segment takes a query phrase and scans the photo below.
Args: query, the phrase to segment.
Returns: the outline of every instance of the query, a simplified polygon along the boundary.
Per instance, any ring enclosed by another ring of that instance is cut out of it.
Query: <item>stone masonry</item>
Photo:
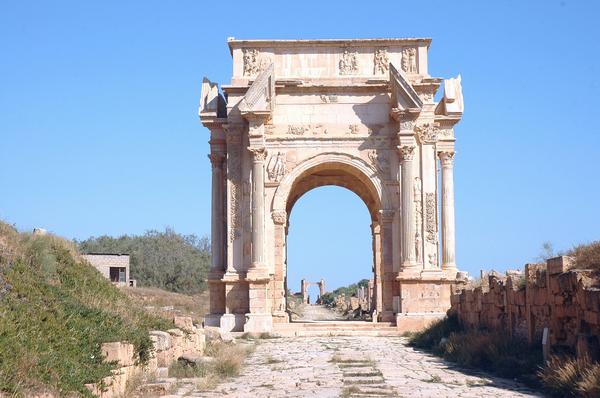
[[[505,331],[510,334],[527,338],[530,343],[542,341],[545,327],[547,334],[546,354],[553,351],[572,352],[579,357],[590,356],[600,360],[600,289],[593,287],[594,279],[590,278],[591,271],[581,270],[568,270],[572,259],[563,256],[547,260],[546,264],[528,264],[525,268],[524,281],[518,286],[516,277],[512,276],[502,279],[495,275],[489,275],[489,287],[481,287],[461,290],[452,296],[452,306],[450,312],[457,314],[461,323],[467,327]]]
[[[204,78],[199,109],[200,122],[210,130],[210,159],[212,166],[212,266],[209,276],[210,310],[205,323],[229,331],[266,332],[273,330],[273,323],[287,323],[290,319],[286,302],[288,216],[297,200],[311,189],[327,185],[344,187],[356,193],[366,204],[372,219],[373,277],[372,306],[380,321],[401,323],[408,328],[423,326],[423,320],[442,316],[450,306],[450,290],[456,279],[453,167],[455,140],[454,126],[461,120],[464,107],[460,76],[443,80],[428,73],[428,51],[432,40],[423,38],[335,40],[236,40],[232,38],[227,41],[233,60],[233,74],[230,84],[219,86]],[[443,95],[437,103],[433,95],[443,86]]]

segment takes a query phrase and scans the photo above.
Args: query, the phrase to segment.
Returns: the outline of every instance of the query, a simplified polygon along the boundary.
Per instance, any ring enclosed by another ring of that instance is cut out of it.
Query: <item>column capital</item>
[[[412,145],[402,145],[404,146],[399,146],[397,147],[399,155],[401,160],[411,160],[414,158],[415,150],[416,147]]]
[[[223,153],[212,153],[208,155],[208,157],[214,169],[215,168],[221,168],[225,159],[225,154]]]
[[[455,152],[453,151],[440,151],[439,153],[438,151],[438,156],[440,159],[442,167],[452,166],[453,165]]]
[[[248,151],[252,154],[253,158],[253,160],[258,162],[266,160],[267,152],[266,148],[262,147],[247,147]]]

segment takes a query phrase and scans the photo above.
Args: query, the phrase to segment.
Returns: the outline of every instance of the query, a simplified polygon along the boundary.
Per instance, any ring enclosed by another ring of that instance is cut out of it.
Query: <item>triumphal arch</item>
[[[258,332],[271,331],[275,323],[290,322],[286,307],[286,246],[289,214],[297,200],[310,189],[326,185],[345,187],[358,195],[368,208],[371,218],[374,284],[372,300],[378,319],[390,322],[412,322],[445,313],[450,304],[450,288],[456,281],[453,169],[456,125],[464,112],[460,77],[443,80],[428,74],[428,52],[431,40],[422,38],[337,40],[234,40],[227,41],[234,62],[231,84],[218,86],[207,79],[203,80],[199,113],[202,122],[210,131],[210,159],[212,166],[212,265],[209,277],[210,293],[210,313],[205,319],[207,324],[227,330]],[[437,102],[435,94],[443,84],[443,94]]]

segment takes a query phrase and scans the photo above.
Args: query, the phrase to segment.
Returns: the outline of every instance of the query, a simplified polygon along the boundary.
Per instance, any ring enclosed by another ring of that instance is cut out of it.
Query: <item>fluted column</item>
[[[261,269],[265,267],[264,248],[264,196],[264,175],[265,169],[264,165],[266,156],[266,148],[258,147],[260,148],[248,148],[252,155],[252,214],[251,218],[252,222],[252,256],[251,269]]]
[[[406,145],[398,148],[401,162],[401,193],[402,201],[401,205],[402,217],[401,221],[402,231],[402,268],[404,269],[416,266],[415,235],[415,212],[413,200],[414,198],[414,160],[415,146]]]
[[[449,151],[439,152],[442,174],[441,178],[442,192],[442,268],[448,270],[452,270],[456,269],[455,251],[455,224],[454,201],[453,170],[454,152]]]
[[[223,257],[223,249],[224,237],[223,233],[224,227],[223,217],[224,213],[223,208],[224,203],[223,196],[223,170],[224,154],[220,153],[211,153],[209,156],[212,166],[212,183],[211,226],[211,271],[223,271],[224,266]]]

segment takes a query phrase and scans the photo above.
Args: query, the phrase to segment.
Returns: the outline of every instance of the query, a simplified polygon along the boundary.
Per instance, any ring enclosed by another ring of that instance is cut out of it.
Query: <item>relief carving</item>
[[[258,74],[269,66],[269,59],[265,57],[262,57],[257,49],[243,49],[243,76],[254,76]]]
[[[429,263],[432,268],[438,267],[437,266],[437,252],[436,254],[435,252],[428,255],[429,259]]]
[[[387,52],[387,48],[375,49],[374,60],[374,75],[381,74],[386,74],[389,69],[389,60]]]
[[[426,215],[425,219],[426,225],[426,240],[433,244],[437,244],[437,237],[436,230],[437,232],[436,223],[436,200],[435,193],[425,193],[425,209]]]
[[[320,98],[323,103],[337,103],[338,101],[338,97],[335,95],[320,95]]]
[[[240,146],[238,144],[229,146],[227,157],[227,176],[229,180],[229,185],[230,197],[229,195],[230,204],[229,208],[230,214],[229,239],[232,243],[236,237],[240,236],[240,230],[239,232],[240,222],[239,218],[240,210],[240,197],[242,193],[240,192],[241,176],[241,155]]]
[[[417,53],[416,48],[412,47],[408,48],[404,48],[402,51],[402,57],[401,66],[403,71],[407,73],[417,73],[417,64],[416,59]]]
[[[422,256],[422,238],[421,234],[422,230],[423,215],[422,202],[422,185],[420,177],[415,177],[414,184],[414,203],[416,211],[415,213],[416,217],[415,250],[417,262],[420,263],[423,261]]]
[[[357,52],[352,52],[346,48],[343,52],[340,59],[339,64],[339,71],[340,75],[349,75],[358,73],[358,69]]]
[[[271,156],[267,166],[267,173],[269,180],[275,182],[279,182],[283,177],[287,171],[286,166],[285,152],[276,152],[278,153]]]
[[[286,221],[287,216],[285,211],[274,211],[272,214],[272,218],[274,223],[278,225],[283,225],[287,222]]]
[[[368,158],[382,176],[385,179],[389,178],[390,170],[390,164],[388,159],[383,153],[377,154],[377,150],[372,150],[368,152]]]
[[[303,126],[294,126],[290,125],[289,127],[288,125],[288,134],[297,135],[304,135],[304,134],[308,129],[307,127]]]
[[[415,127],[415,131],[420,142],[423,143],[436,143],[438,135],[438,131],[437,127],[433,124],[429,123],[424,123],[426,124],[419,125]]]
[[[403,130],[412,130],[414,125],[414,122],[409,120],[407,121],[401,121],[400,124],[400,129]]]
[[[350,124],[349,127],[349,134],[351,134],[353,135],[358,133],[359,127],[357,124]]]

